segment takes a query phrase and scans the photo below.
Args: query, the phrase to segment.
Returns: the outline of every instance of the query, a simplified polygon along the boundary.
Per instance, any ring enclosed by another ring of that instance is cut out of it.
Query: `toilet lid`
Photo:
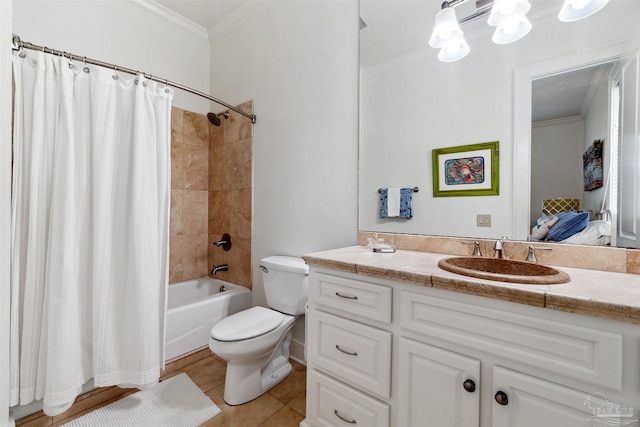
[[[246,339],[258,336],[266,333],[276,328],[282,322],[284,315],[274,310],[258,306],[251,308],[227,317],[215,324],[211,331],[211,337],[219,341],[234,341]]]

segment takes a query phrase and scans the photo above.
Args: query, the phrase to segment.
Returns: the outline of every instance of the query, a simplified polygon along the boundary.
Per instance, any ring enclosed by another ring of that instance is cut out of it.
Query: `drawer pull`
[[[343,353],[353,356],[357,356],[358,354],[357,352],[353,352],[347,351],[341,348],[340,347],[340,346],[336,344],[335,346],[337,350],[338,350]]]
[[[473,380],[467,379],[469,380],[464,381],[463,386],[466,391],[471,393],[475,391],[476,387],[475,383]]]
[[[356,296],[345,295],[338,293],[340,292],[335,292],[335,295],[341,298],[349,299],[353,300],[357,300],[359,298]]]
[[[495,395],[495,399],[497,403],[504,406],[508,404],[508,398],[506,393],[502,391],[498,391]]]
[[[338,418],[347,423],[354,424],[356,424],[356,420],[350,419],[352,420],[347,419],[340,415],[339,411],[336,409],[334,409],[334,413]]]

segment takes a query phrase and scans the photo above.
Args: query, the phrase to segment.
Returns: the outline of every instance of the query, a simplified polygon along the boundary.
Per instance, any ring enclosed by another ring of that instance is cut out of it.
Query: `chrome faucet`
[[[494,249],[496,253],[496,258],[505,259],[506,259],[506,255],[504,253],[503,247],[503,243],[507,240],[507,236],[503,236],[495,242],[494,247]]]
[[[469,241],[462,241],[463,244],[474,245],[473,253],[472,256],[477,257],[481,257],[482,255],[480,248],[480,245],[478,241],[471,242]]]
[[[539,247],[529,246],[528,251],[528,255],[526,259],[526,261],[536,263],[537,259],[535,255],[535,251],[538,250],[547,250],[551,251],[553,249],[549,247]]]
[[[218,271],[228,271],[229,267],[227,264],[222,264],[216,266],[214,265],[211,271],[211,275],[215,275]]]

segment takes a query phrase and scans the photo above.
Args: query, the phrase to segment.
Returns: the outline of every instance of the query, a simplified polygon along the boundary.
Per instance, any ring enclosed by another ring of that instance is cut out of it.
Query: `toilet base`
[[[292,370],[292,366],[289,360],[289,348],[292,336],[291,330],[289,331],[274,353],[251,361],[244,361],[240,363],[235,363],[231,361],[227,361],[227,368],[225,380],[225,386],[223,400],[230,405],[239,405],[250,401],[258,397],[263,394],[286,378]]]

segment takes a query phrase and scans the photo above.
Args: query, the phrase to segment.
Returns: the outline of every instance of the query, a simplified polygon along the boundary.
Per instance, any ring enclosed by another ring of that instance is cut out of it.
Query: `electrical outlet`
[[[477,227],[491,227],[491,215],[489,214],[478,214],[477,217]]]

